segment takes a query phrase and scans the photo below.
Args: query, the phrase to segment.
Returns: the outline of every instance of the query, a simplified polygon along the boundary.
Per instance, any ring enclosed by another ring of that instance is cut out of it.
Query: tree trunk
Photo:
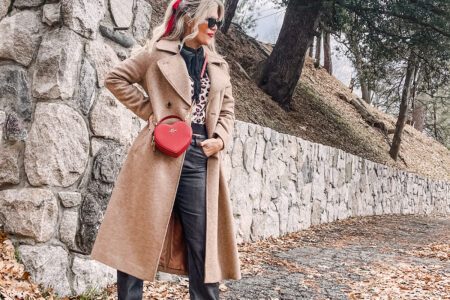
[[[415,67],[415,62],[416,60],[414,52],[411,51],[408,60],[407,68],[406,72],[404,85],[403,87],[401,100],[398,119],[397,119],[395,131],[393,138],[392,144],[389,152],[390,156],[395,160],[397,160],[398,155],[400,148],[401,141],[403,129],[405,125],[407,108],[408,108],[408,101],[410,92],[410,88],[413,75]]]
[[[309,55],[312,59],[313,56],[313,42],[309,48]]]
[[[312,1],[304,0],[297,0],[295,1],[289,1],[281,29],[275,46],[271,54],[258,72],[257,79],[258,86],[269,95],[284,108],[288,108],[295,88],[301,75],[307,49],[311,46],[319,20],[319,16],[322,0],[316,0]]]
[[[367,103],[370,104],[370,97],[369,92],[368,85],[365,79],[363,67],[362,62],[362,60],[360,56],[359,48],[356,46],[355,50],[356,66],[357,71],[359,75],[359,81],[362,95],[362,99]]]
[[[330,35],[331,35],[329,31],[325,31],[324,40],[324,66],[328,73],[331,74],[332,74],[332,63],[331,52]]]
[[[421,93],[420,95],[419,93],[416,99],[414,108],[413,113],[413,120],[414,128],[420,132],[424,131],[423,130],[425,118],[425,111],[426,106],[420,98]]]
[[[355,82],[355,78],[353,77],[351,77],[350,83],[348,88],[349,88],[352,93],[353,91]]]
[[[418,88],[423,78],[422,73],[420,67],[415,69],[415,73],[418,73],[412,89],[411,91],[412,95],[412,119],[413,127],[418,131],[422,132],[425,120],[426,96],[424,93],[417,93]]]
[[[232,20],[235,14],[238,2],[240,1],[238,0],[227,0],[225,4],[225,10],[224,23],[221,29],[222,33],[226,34],[227,33],[230,26]]]
[[[317,40],[315,51],[315,64],[314,64],[317,69],[320,65],[321,54],[322,44],[322,34],[323,32],[321,28],[319,35],[318,34],[316,38]]]
[[[436,140],[438,136],[437,123],[437,108],[436,101],[433,101],[433,126],[434,136]]]
[[[361,97],[366,103],[370,104],[370,98],[368,85],[365,79],[364,73],[364,69],[358,44],[354,39],[352,36],[348,36],[350,48],[355,58],[355,68],[358,74],[359,81],[361,89],[362,97]]]

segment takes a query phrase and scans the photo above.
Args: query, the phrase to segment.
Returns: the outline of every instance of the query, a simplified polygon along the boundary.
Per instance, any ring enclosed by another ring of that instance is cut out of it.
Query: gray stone
[[[121,27],[126,28],[130,27],[133,19],[133,0],[109,0],[109,6],[113,20],[117,27]]]
[[[47,184],[49,185],[66,187],[72,185],[83,173],[85,169],[89,154],[89,134],[84,120],[76,111],[66,105],[54,103],[41,103],[36,104],[35,119],[29,137],[26,142],[24,161],[25,170],[29,181],[31,185],[36,186]]]
[[[138,117],[130,110],[114,97],[112,93],[104,87],[100,92],[98,99],[89,116],[90,120],[91,128],[95,136],[112,139],[124,145],[128,151],[138,134],[140,129],[139,124],[137,121]]]
[[[249,178],[247,173],[243,167],[236,167],[231,170],[230,190],[233,207],[233,211],[236,216],[241,216],[244,215],[246,203],[250,200],[248,186],[249,182]]]
[[[266,145],[265,143],[264,154],[264,159],[267,160],[271,157],[272,145],[273,144],[269,141],[267,141]]]
[[[133,37],[126,33],[122,33],[118,31],[115,31],[112,29],[103,25],[100,25],[99,28],[100,33],[105,37],[108,38],[122,46],[126,48],[129,48],[136,44],[135,39],[134,41]]]
[[[271,135],[271,131],[273,130],[269,127],[264,127],[263,131],[264,133],[263,135],[265,140],[268,141],[270,141]]]
[[[68,255],[62,246],[38,245],[33,246],[27,245],[21,245],[19,248],[19,256],[23,263],[27,271],[31,273],[31,278],[33,282],[40,284],[46,288],[52,287],[55,294],[59,297],[66,297],[70,296],[70,286],[69,281],[66,275],[69,263]]]
[[[135,8],[135,18],[133,23],[132,30],[134,37],[142,46],[148,37],[148,34],[150,29],[152,13],[152,5],[144,0],[137,0]]]
[[[254,166],[254,170],[259,171],[261,170],[264,160],[264,155],[266,143],[264,137],[260,134],[256,137],[257,139],[256,147],[255,151],[254,162],[253,168]]]
[[[74,209],[64,209],[62,219],[60,224],[59,229],[60,240],[70,248],[75,248],[75,236],[77,231],[78,219],[78,212],[76,208]]]
[[[75,294],[77,295],[88,294],[89,290],[94,290],[99,291],[103,289],[108,285],[116,283],[117,279],[117,270],[112,268],[97,261],[96,261],[84,256],[78,255],[74,255],[72,266],[73,277],[72,286]]]
[[[4,122],[5,139],[9,141],[13,141],[13,142],[26,140],[28,136],[28,132],[26,128],[26,125],[16,112],[12,111],[6,115],[6,119]]]
[[[5,17],[8,11],[9,6],[10,4],[10,0],[0,0],[0,20],[4,17]]]
[[[233,135],[238,137],[240,138],[242,143],[244,143],[248,136],[248,123],[237,120],[235,122],[234,129],[234,133]]]
[[[289,200],[290,200],[288,196],[283,189],[282,191],[274,204],[276,205],[277,211],[279,215],[279,235],[283,235],[287,232],[287,228],[289,215]]]
[[[243,144],[240,138],[238,136],[234,142],[234,146],[232,151],[231,154],[232,167],[235,168],[233,167],[243,166]]]
[[[0,223],[4,224],[6,232],[14,234],[19,234],[24,236],[33,238],[36,242],[46,242],[53,236],[58,216],[58,208],[56,199],[50,190],[37,188],[23,188],[19,189],[9,189],[0,191]]]
[[[42,21],[48,25],[50,26],[59,24],[61,21],[61,4],[59,3],[52,3],[50,4],[45,4],[43,7],[43,14]]]
[[[39,44],[41,24],[39,15],[33,11],[25,10],[15,14],[12,16],[7,16],[0,21],[0,58],[6,59],[10,59],[24,66],[28,66],[31,62],[34,54]]]
[[[287,135],[288,144],[287,147],[287,152],[289,156],[295,159],[297,156],[298,148],[298,144],[295,136]]]
[[[270,140],[273,146],[277,147],[279,142],[280,142],[280,133],[276,132],[278,131],[272,130],[271,132],[271,136]]]
[[[44,4],[45,0],[15,0],[14,3],[14,7],[22,9],[26,8],[30,8],[40,6]]]
[[[86,44],[86,52],[90,60],[94,65],[97,75],[97,81],[98,87],[103,87],[106,76],[114,66],[121,62],[112,48],[106,44],[96,40],[97,41],[91,41]]]
[[[81,243],[80,247],[85,251],[90,252],[96,237],[98,229],[103,219],[104,212],[105,212],[117,177],[120,171],[122,165],[126,157],[124,147],[115,145],[107,145],[100,149],[94,158],[91,176],[87,185],[87,191],[84,197],[80,210],[81,224],[80,229]]]
[[[256,147],[256,138],[254,137],[249,137],[244,144],[244,165],[247,171],[247,172],[251,172],[253,169]]]
[[[91,151],[90,155],[93,156],[95,156],[99,150],[103,147],[107,145],[107,144],[103,138],[98,138],[95,137],[91,138]]]
[[[11,184],[19,184],[20,182],[19,161],[19,157],[23,144],[17,143],[13,145],[0,145],[0,186]]]
[[[92,105],[94,102],[96,95],[96,71],[93,66],[88,59],[84,58],[81,66],[79,80],[79,86],[77,94],[77,101],[81,111],[84,115],[88,115]]]
[[[155,277],[156,280],[173,283],[179,283],[180,278],[182,278],[180,275],[167,273],[166,272],[158,271]]]
[[[30,95],[30,90],[28,80],[27,70],[25,68],[15,65],[2,65],[0,68],[0,109],[8,112],[12,110],[17,113],[17,117],[24,121],[31,121],[32,111],[32,101]]]
[[[256,131],[256,125],[252,123],[249,123],[248,126],[248,132],[249,136],[253,137],[255,135]]]
[[[61,0],[61,8],[63,19],[63,23],[71,29],[86,38],[95,39],[99,23],[104,16],[105,8],[104,0]]]
[[[231,155],[232,151],[234,147],[234,140],[236,140],[232,137],[227,145],[224,150],[224,151],[227,155]]]
[[[248,189],[249,194],[252,200],[256,202],[254,203],[253,207],[254,209],[258,209],[260,196],[262,188],[262,177],[261,172],[251,172],[249,175],[249,184],[247,187],[243,186],[242,188],[244,189]]]
[[[227,154],[225,154],[222,163],[222,167],[224,171],[224,174],[227,182],[228,184],[231,178],[231,172],[232,166],[231,159],[231,155]]]
[[[68,208],[77,206],[81,204],[81,194],[77,192],[59,192],[58,195],[64,207]]]
[[[3,143],[3,133],[6,121],[6,114],[5,112],[0,110],[0,147]]]
[[[291,206],[288,213],[288,217],[286,229],[287,232],[296,232],[301,230],[300,210],[299,206]]]
[[[35,69],[33,76],[33,96],[37,98],[46,99],[61,99],[65,100],[72,97],[76,86],[78,82],[77,78],[83,47],[82,39],[75,33],[64,27],[52,29],[46,33],[40,46]]]

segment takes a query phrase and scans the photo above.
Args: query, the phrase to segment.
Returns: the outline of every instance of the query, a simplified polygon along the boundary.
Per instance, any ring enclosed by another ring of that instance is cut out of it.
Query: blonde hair
[[[186,40],[193,39],[198,33],[198,25],[206,19],[209,9],[217,5],[219,20],[223,20],[224,14],[224,6],[221,0],[182,0],[179,4],[174,17],[173,25],[169,34],[163,37],[172,14],[172,7],[177,0],[171,0],[167,8],[162,23],[154,28],[152,32],[152,38],[147,40],[144,45],[143,48],[148,51],[152,50],[154,43],[161,39],[174,40],[181,40],[180,45],[183,46]],[[187,29],[186,22],[194,22],[193,32],[182,39],[183,35]],[[207,46],[212,52],[216,53],[215,38],[213,38],[212,42]]]

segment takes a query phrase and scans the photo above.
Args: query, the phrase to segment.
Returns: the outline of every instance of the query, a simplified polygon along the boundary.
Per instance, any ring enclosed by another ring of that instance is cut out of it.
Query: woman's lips
[[[214,33],[208,33],[208,35],[212,38],[214,35]]]

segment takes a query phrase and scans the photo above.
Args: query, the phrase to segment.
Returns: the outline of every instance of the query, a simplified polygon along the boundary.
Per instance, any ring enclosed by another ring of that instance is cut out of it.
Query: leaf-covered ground
[[[242,280],[223,280],[220,285],[221,299],[416,299],[450,299],[450,244],[449,240],[450,224],[450,216],[385,215],[381,216],[356,217],[316,226],[278,238],[268,238],[264,241],[240,243],[239,250],[241,264]],[[43,289],[34,284],[22,265],[14,259],[14,248],[6,236],[2,235],[0,259],[0,292],[5,299],[54,299],[48,291],[42,294]],[[144,281],[144,299],[189,299],[187,277],[179,276],[177,282],[156,281],[152,282]],[[117,299],[117,285],[112,285],[103,291],[69,299]]]
[[[281,238],[245,244],[240,246],[244,277],[240,280],[227,282],[229,290],[223,294],[224,299],[450,299],[450,241],[449,237],[450,227],[450,216],[439,217],[386,215],[386,216],[357,217],[312,227],[307,230],[287,235]]]

